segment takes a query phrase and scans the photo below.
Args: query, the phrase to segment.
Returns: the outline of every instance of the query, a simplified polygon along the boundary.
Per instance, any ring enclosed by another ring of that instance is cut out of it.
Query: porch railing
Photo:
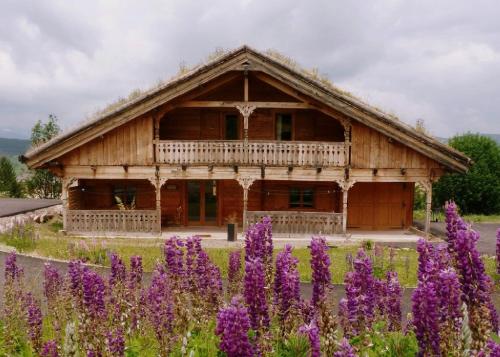
[[[159,228],[159,222],[158,211],[154,210],[68,210],[66,213],[66,231],[71,232],[134,232],[149,233],[158,232]]]
[[[343,166],[345,162],[345,142],[314,142],[250,141],[246,144],[242,140],[220,141],[188,141],[170,140],[168,141],[160,141],[157,146],[157,159],[158,163],[204,165],[209,164],[232,165],[243,165],[302,166],[323,167],[332,166]]]
[[[316,212],[281,211],[246,211],[247,226],[260,222],[263,217],[268,216],[272,219],[273,232],[295,234],[338,234],[342,233],[342,213]]]

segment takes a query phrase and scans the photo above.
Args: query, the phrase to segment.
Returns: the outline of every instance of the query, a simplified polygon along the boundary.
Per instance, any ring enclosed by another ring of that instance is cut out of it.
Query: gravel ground
[[[0,198],[0,217],[4,217],[27,212],[60,204],[63,202],[55,199],[39,199],[5,198]]]

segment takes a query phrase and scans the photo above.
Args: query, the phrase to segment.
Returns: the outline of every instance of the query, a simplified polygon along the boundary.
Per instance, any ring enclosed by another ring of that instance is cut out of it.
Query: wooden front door
[[[214,181],[205,180],[201,181],[187,181],[187,221],[188,225],[217,225],[217,207],[216,184]]]

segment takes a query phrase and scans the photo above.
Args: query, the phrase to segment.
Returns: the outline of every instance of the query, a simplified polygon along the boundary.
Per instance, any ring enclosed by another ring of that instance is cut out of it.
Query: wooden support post
[[[344,189],[342,190],[343,196],[341,197],[343,197],[342,201],[343,201],[342,220],[342,233],[345,234],[347,233],[347,219],[348,199],[348,189]]]
[[[344,135],[345,139],[344,141],[345,145],[344,150],[344,164],[347,168],[350,164],[350,158],[351,140],[350,135],[351,137],[351,126],[350,122],[345,121],[343,122],[344,128]]]
[[[244,146],[245,158],[245,162],[248,162],[248,123],[250,115],[251,115],[256,108],[257,107],[252,105],[248,105],[244,104],[246,105],[237,105],[236,107],[239,111],[243,117],[244,121]]]
[[[242,186],[243,190],[243,232],[245,232],[247,228],[247,221],[248,199],[248,192],[250,187],[253,183],[254,182],[254,178],[248,177],[243,177],[245,178],[240,178],[238,179],[238,183]]]
[[[62,190],[61,195],[63,214],[63,230],[68,232],[67,212],[69,208],[69,188],[76,179],[72,177],[66,177],[62,179]]]
[[[154,124],[154,138],[153,142],[154,144],[153,146],[154,150],[153,154],[154,162],[157,162],[158,160],[157,154],[160,137],[160,118],[156,112],[153,116]]]
[[[342,232],[343,234],[347,234],[347,228],[348,206],[348,192],[350,188],[354,185],[356,181],[354,180],[345,179],[343,180],[337,181],[338,184],[342,191]]]
[[[426,191],[426,207],[425,226],[424,231],[427,236],[431,235],[430,234],[430,231],[432,203],[432,182],[429,181],[429,182],[424,185],[424,187]]]
[[[244,73],[244,101],[247,102],[249,101],[249,92],[248,77],[248,73],[246,70]]]
[[[156,176],[154,178],[150,178],[149,180],[151,184],[155,187],[155,193],[156,197],[155,201],[156,203],[156,207],[155,205],[157,216],[157,225],[156,229],[160,236],[161,236],[162,227],[161,224],[161,188],[166,181],[165,177],[161,179],[157,170]]]

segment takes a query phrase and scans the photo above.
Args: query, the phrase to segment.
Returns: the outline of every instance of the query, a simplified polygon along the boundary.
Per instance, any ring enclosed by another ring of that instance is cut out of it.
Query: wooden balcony
[[[220,141],[192,141],[170,140],[168,141],[158,141],[156,157],[158,163],[173,164],[206,165],[213,164],[217,165],[280,166],[340,167],[345,165],[345,142],[318,142],[250,141],[246,144],[243,140]]]
[[[273,231],[277,233],[296,234],[322,234],[329,235],[342,233],[342,213],[320,212],[279,211],[246,211],[247,226],[260,222],[264,216],[268,216],[271,218]]]
[[[155,233],[159,232],[159,224],[158,211],[154,210],[67,210],[66,217],[66,231],[74,233],[83,232],[108,232],[119,233],[123,232],[132,233]]]

